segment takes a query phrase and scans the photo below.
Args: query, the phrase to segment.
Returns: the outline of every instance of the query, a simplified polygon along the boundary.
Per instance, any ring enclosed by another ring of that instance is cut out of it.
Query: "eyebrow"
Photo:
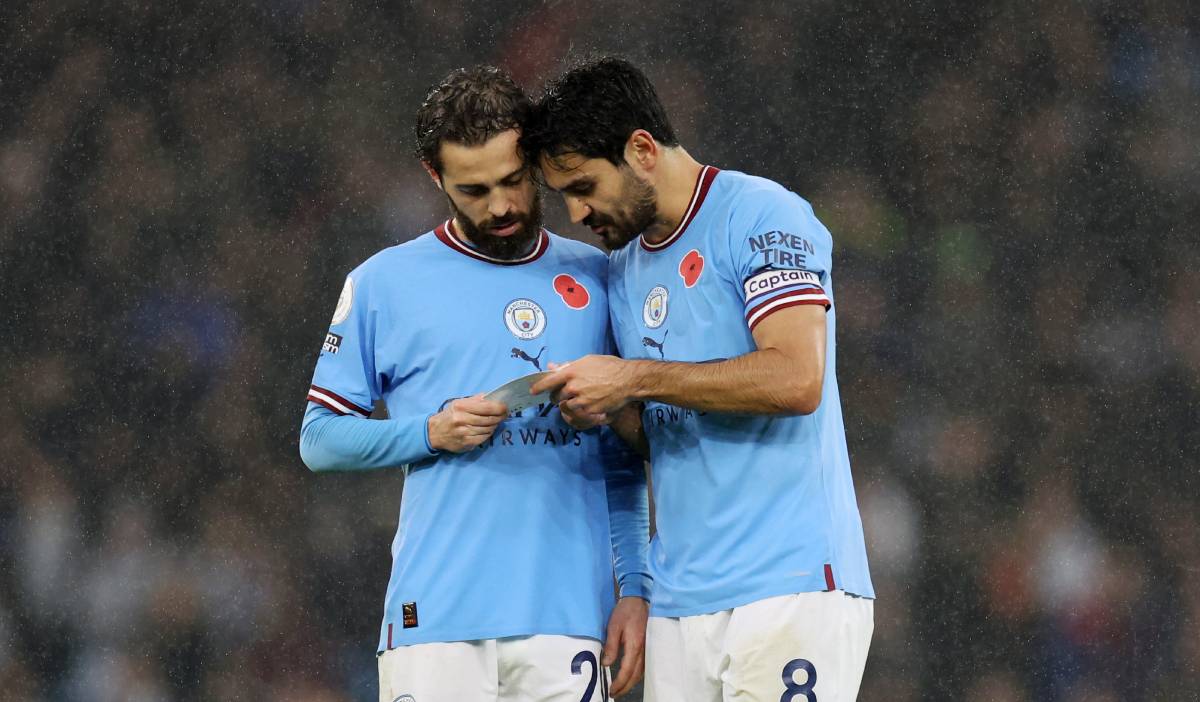
[[[502,183],[511,180],[516,176],[527,170],[528,166],[521,166],[504,176],[500,178],[498,182]],[[475,182],[457,183],[455,187],[459,189],[470,188],[481,188],[490,189],[490,186],[483,183]]]

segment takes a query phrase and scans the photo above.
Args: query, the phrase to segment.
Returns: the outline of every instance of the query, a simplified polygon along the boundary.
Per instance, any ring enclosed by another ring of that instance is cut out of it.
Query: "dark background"
[[[445,205],[409,153],[413,115],[426,89],[452,68],[484,61],[507,67],[531,91],[562,68],[564,56],[617,51],[642,65],[658,86],[689,151],[702,162],[774,178],[808,198],[834,235],[840,377],[851,453],[879,599],[862,700],[1200,700],[1200,529],[1197,522],[1200,433],[1200,10],[1184,0],[979,3],[769,2],[452,3],[279,0],[195,3],[74,1],[0,4],[0,487],[0,698],[18,700],[375,700],[375,643],[402,480],[397,473],[313,476],[300,463],[296,445],[306,386],[345,272],[378,249],[424,232],[445,217]],[[588,239],[548,197],[548,223],[561,233]]]

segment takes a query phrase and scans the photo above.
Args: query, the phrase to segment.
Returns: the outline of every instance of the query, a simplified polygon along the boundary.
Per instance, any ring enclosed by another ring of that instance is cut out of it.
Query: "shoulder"
[[[786,211],[812,213],[812,207],[806,200],[777,182],[772,180],[735,171],[721,171],[714,185],[720,184],[721,194],[728,199],[731,217],[755,217],[777,211]]]
[[[729,223],[731,235],[737,240],[747,237],[756,241],[759,247],[770,246],[777,240],[795,248],[826,250],[832,246],[832,239],[828,231],[817,218],[811,204],[799,195],[780,184],[769,179],[732,172]]]
[[[607,259],[607,255],[597,247],[585,242],[558,235],[546,229],[546,233],[550,238],[551,246],[557,249],[559,256],[595,263],[604,263]]]
[[[558,235],[545,229],[550,239],[550,249],[553,253],[554,262],[566,266],[584,270],[601,276],[606,272],[608,265],[608,256],[598,248],[590,244]]]
[[[629,259],[631,254],[639,244],[639,237],[634,237],[628,244],[612,252],[608,258],[610,267],[615,268],[624,266]]]
[[[624,246],[612,252],[608,257],[608,271],[610,280],[618,279],[622,278],[636,250],[640,245],[639,241],[640,237],[636,237]]]
[[[436,246],[441,244],[436,239],[432,230],[405,242],[382,249],[364,261],[351,271],[349,275],[356,286],[376,285],[383,281],[397,280],[402,279],[404,273],[428,265],[430,258],[438,253]]]

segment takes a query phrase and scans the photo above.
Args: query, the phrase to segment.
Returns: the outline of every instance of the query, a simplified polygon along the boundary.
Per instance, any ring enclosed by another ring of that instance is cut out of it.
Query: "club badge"
[[[659,327],[665,322],[668,312],[668,292],[666,288],[660,285],[651,289],[645,300],[643,308],[643,321],[648,328],[655,329]]]
[[[544,312],[538,304],[529,299],[519,298],[509,303],[504,310],[504,322],[511,333],[520,340],[530,340],[542,335],[546,325],[546,317]]]

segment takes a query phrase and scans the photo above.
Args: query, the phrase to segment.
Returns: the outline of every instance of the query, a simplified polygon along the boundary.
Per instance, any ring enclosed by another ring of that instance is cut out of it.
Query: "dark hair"
[[[435,171],[441,172],[440,148],[443,141],[472,146],[481,144],[498,134],[511,129],[518,129],[527,119],[532,105],[530,99],[507,73],[493,66],[482,65],[470,68],[459,68],[448,74],[441,83],[431,89],[417,112],[415,126],[416,146],[415,153],[418,158],[432,165]]]
[[[624,163],[624,148],[629,137],[636,129],[645,129],[660,143],[669,146],[678,146],[677,138],[655,89],[644,73],[626,60],[612,56],[589,60],[574,67],[546,86],[523,131],[521,142],[523,150],[532,160],[543,154],[553,156],[574,152],[588,158],[604,158],[618,166]]]

